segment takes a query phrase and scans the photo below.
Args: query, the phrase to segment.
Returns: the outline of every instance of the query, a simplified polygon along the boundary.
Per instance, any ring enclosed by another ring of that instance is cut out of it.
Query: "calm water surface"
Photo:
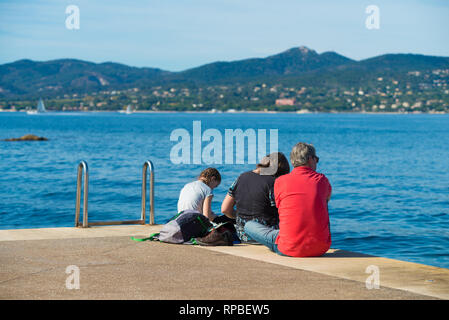
[[[194,179],[206,165],[175,165],[170,160],[170,150],[176,143],[170,141],[170,133],[177,128],[186,128],[192,135],[192,121],[201,121],[203,131],[210,128],[217,129],[224,135],[225,129],[278,129],[279,150],[288,155],[293,145],[300,141],[313,143],[320,158],[318,171],[327,175],[333,187],[333,197],[329,204],[333,247],[449,268],[449,115],[287,114],[199,114],[179,113],[167,114],[71,113],[53,113],[32,116],[21,113],[0,113],[0,139],[20,136],[31,133],[49,138],[46,142],[0,142],[0,229],[48,227],[69,227],[74,225],[77,163],[82,160],[88,161],[90,175],[89,196],[89,221],[140,218],[141,165],[149,158],[155,164],[155,200],[156,222],[162,223],[175,214],[178,194],[184,184]],[[215,191],[213,209],[217,212],[230,184],[241,172],[252,169],[254,165],[220,165],[214,165],[222,172],[223,182]]]

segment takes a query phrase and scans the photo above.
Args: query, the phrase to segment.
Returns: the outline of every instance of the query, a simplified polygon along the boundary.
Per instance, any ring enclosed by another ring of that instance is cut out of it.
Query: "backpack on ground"
[[[207,217],[197,211],[187,210],[179,213],[163,226],[159,233],[151,234],[149,238],[138,239],[133,237],[130,239],[137,241],[155,240],[167,243],[180,244],[194,244],[206,246],[233,245],[233,235],[228,226],[229,223],[221,223],[214,226]]]
[[[159,233],[152,238],[154,238],[162,242],[179,244],[184,243],[192,243],[190,239],[206,236],[212,226],[212,225],[208,218],[196,211],[182,211],[171,220],[163,226]]]

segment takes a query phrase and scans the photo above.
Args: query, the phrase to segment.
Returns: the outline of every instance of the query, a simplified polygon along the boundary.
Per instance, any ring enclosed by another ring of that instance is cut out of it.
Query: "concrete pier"
[[[83,228],[52,228],[9,230],[0,230],[0,299],[204,299],[208,300],[239,299],[437,299],[449,299],[449,270],[430,266],[335,249],[330,249],[324,256],[317,258],[293,258],[276,255],[263,246],[242,244],[228,247],[206,247],[168,244],[148,241],[140,242],[131,241],[130,236],[145,237],[159,230],[162,226],[133,225]],[[66,282],[71,273],[66,273],[67,267],[75,265],[79,268],[80,289],[67,289]],[[377,267],[380,288],[367,289],[366,281]]]

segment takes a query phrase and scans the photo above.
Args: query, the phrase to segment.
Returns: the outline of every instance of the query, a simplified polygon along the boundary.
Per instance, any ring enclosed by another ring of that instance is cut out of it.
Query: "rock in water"
[[[44,137],[39,137],[35,135],[29,134],[27,135],[25,135],[19,138],[16,138],[4,139],[4,141],[48,141],[48,139]]]

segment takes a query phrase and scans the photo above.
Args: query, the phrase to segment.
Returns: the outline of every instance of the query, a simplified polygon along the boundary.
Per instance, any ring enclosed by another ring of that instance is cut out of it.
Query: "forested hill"
[[[95,63],[72,59],[61,59],[42,62],[25,60],[0,65],[0,102],[20,101],[37,99],[41,97],[46,100],[78,97],[93,94],[103,95],[107,92],[133,90],[137,95],[137,108],[146,109],[157,106],[161,109],[167,101],[174,109],[188,109],[197,105],[213,107],[204,92],[206,88],[223,86],[232,91],[233,98],[229,100],[229,92],[223,93],[218,108],[251,107],[256,108],[274,106],[277,99],[294,98],[299,101],[299,96],[285,93],[283,89],[287,87],[296,92],[307,89],[309,93],[340,91],[363,92],[382,90],[388,96],[388,83],[393,85],[404,94],[408,91],[431,90],[443,94],[442,106],[446,106],[449,63],[449,57],[441,57],[412,54],[387,54],[363,60],[356,61],[334,52],[319,53],[306,47],[302,46],[263,58],[253,58],[227,62],[219,61],[179,72],[172,72],[155,68],[139,68],[111,62]],[[251,94],[255,87],[263,84],[262,88],[272,89],[265,95]],[[184,97],[177,98],[176,92],[184,92]],[[140,95],[145,96],[147,100],[144,104]],[[193,99],[199,94],[203,94],[199,99]],[[106,102],[106,107],[115,104]],[[241,104],[237,103],[240,96]]]

